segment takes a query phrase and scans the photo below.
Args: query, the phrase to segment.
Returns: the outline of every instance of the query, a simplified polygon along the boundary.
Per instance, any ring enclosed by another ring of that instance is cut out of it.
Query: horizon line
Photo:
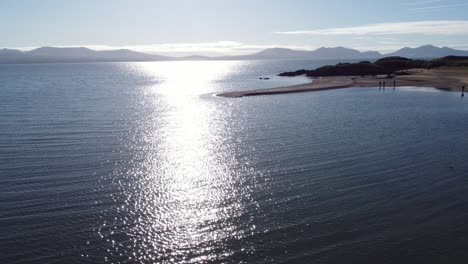
[[[137,48],[143,45],[126,46],[114,47],[116,46],[98,45],[51,45],[32,47],[18,47],[14,48],[8,47],[2,47],[0,50],[15,50],[23,52],[28,52],[43,48],[56,48],[60,49],[69,48],[83,48],[94,51],[109,51],[126,50],[151,55],[158,55],[179,58],[194,56],[210,57],[237,56],[249,55],[270,49],[285,49],[297,51],[307,51],[312,52],[324,48],[343,48],[356,50],[360,52],[377,52],[383,55],[392,53],[405,48],[417,48],[427,46],[431,46],[439,48],[448,48],[465,51],[468,51],[468,49],[461,48],[457,48],[457,45],[447,46],[439,46],[432,44],[426,44],[422,45],[411,45],[396,47],[390,51],[391,50],[382,51],[369,49],[357,48],[345,46],[324,46],[316,48],[299,47],[291,46],[272,45],[262,47],[258,45],[256,50],[245,51],[245,53],[240,53],[218,52],[214,51],[210,53],[220,53],[216,55],[200,55],[200,53],[207,52],[202,50],[198,51],[174,51],[170,52],[168,51],[142,50]],[[166,55],[170,53],[187,53],[183,55]],[[136,49],[131,48],[136,46]]]

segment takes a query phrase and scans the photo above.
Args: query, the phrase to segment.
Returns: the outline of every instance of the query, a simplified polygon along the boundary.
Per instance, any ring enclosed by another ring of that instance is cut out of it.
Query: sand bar
[[[352,86],[354,83],[353,79],[349,77],[325,77],[316,79],[311,83],[291,86],[274,88],[249,90],[230,92],[226,93],[218,94],[218,96],[227,97],[240,97],[249,96],[266,95],[277,94],[294,93],[312,91],[317,91],[322,90],[344,88]]]
[[[237,91],[219,94],[217,96],[228,97],[237,97],[293,93],[325,90],[352,87],[378,87],[380,82],[386,81],[386,88],[392,88],[394,79],[397,86],[431,87],[439,89],[460,91],[462,86],[465,85],[468,93],[468,68],[441,68],[439,69],[416,69],[406,70],[410,75],[399,75],[389,79],[384,76],[376,76],[362,77],[358,76],[336,77],[323,77],[315,79],[311,83],[291,86],[266,89],[261,89]]]

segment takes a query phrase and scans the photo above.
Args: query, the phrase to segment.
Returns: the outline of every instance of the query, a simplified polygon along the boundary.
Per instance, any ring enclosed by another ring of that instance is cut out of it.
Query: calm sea
[[[355,88],[307,93],[239,98],[220,98],[216,93],[241,89],[254,89],[304,83],[308,79],[274,77],[278,72],[316,67],[321,64],[305,61],[214,61],[76,64],[0,65],[0,263],[334,263],[425,263],[468,263],[468,98],[462,99],[458,93],[409,87],[381,90],[377,88]]]

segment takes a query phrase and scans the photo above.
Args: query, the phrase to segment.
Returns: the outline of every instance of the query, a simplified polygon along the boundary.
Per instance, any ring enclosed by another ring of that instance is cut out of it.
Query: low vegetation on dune
[[[468,67],[468,57],[460,56],[449,56],[432,60],[415,60],[402,57],[388,57],[377,60],[375,62],[363,61],[356,63],[342,63],[320,67],[314,70],[306,70],[304,69],[292,72],[285,72],[278,75],[280,76],[295,76],[304,75],[312,77],[335,76],[363,76],[370,75],[393,74],[404,74],[399,71],[417,68],[421,68],[430,69],[440,67]]]

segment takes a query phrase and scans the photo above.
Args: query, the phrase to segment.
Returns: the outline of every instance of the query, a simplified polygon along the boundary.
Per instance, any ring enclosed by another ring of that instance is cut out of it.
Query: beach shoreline
[[[443,90],[457,91],[461,91],[462,86],[468,84],[468,69],[464,68],[442,68],[438,69],[411,69],[406,71],[409,75],[395,75],[390,78],[386,75],[376,76],[351,76],[321,77],[316,79],[312,79],[312,83],[274,88],[236,91],[217,94],[217,96],[235,98],[249,96],[269,95],[318,91],[354,87],[379,87],[379,82],[385,82],[385,88],[393,88],[393,82],[395,81],[397,87],[405,86],[420,87],[430,87]]]

